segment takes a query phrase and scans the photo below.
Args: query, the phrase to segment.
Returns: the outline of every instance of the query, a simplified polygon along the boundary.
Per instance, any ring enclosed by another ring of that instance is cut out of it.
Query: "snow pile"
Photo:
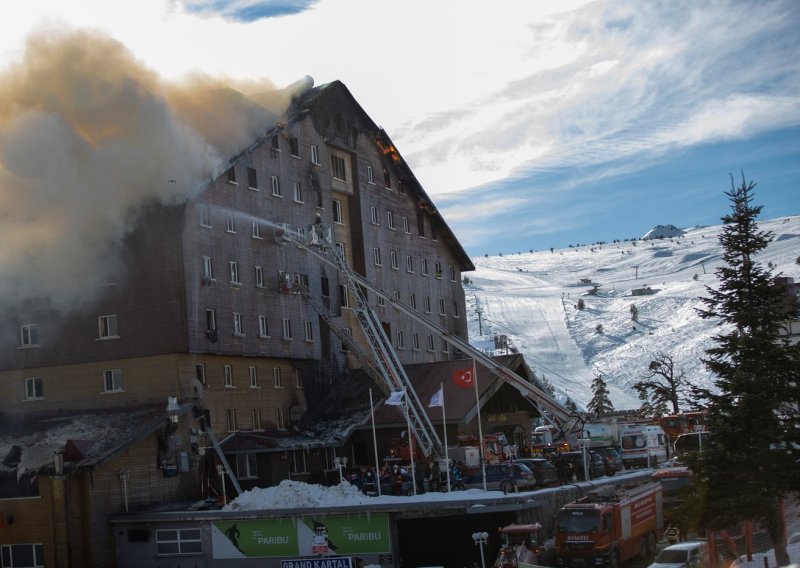
[[[677,237],[682,236],[685,232],[671,224],[669,225],[657,225],[649,230],[641,239],[653,239]]]
[[[347,504],[352,505],[373,503],[374,499],[364,494],[356,487],[347,482],[329,487],[290,480],[283,480],[279,485],[265,488],[255,488],[244,492],[223,509],[228,511],[292,508],[305,508],[324,507]]]

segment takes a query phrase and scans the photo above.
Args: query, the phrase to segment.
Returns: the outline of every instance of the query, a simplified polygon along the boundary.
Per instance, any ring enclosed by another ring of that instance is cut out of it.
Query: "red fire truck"
[[[584,497],[559,509],[555,530],[557,563],[559,567],[568,568],[601,567],[618,568],[621,563],[637,555],[643,558],[653,553],[663,526],[662,495],[660,483],[648,482],[640,485],[621,489],[605,486],[590,492]]]

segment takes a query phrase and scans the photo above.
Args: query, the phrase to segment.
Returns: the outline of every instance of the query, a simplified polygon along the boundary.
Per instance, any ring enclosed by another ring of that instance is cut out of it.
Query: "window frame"
[[[282,339],[285,341],[292,341],[293,339],[292,331],[291,318],[284,317],[282,320]]]
[[[259,329],[259,338],[269,338],[269,329],[267,317],[266,315],[258,315]]]
[[[260,234],[260,224],[258,220],[254,219],[251,223],[251,227],[252,229],[251,233],[251,237],[257,239],[262,239],[261,235]]]
[[[309,320],[305,320],[303,325],[304,329],[304,342],[314,342],[313,326],[313,322]]]
[[[293,201],[296,203],[303,203],[302,188],[301,183],[296,180],[293,184]]]
[[[119,323],[117,314],[107,314],[98,316],[98,335],[97,340],[120,339],[119,330]]]
[[[20,347],[28,348],[29,347],[40,347],[39,338],[38,324],[24,324],[20,326]]]
[[[272,367],[272,382],[273,388],[279,389],[283,388],[281,368],[279,367]]]
[[[330,154],[331,176],[335,180],[347,183],[347,171],[345,158],[336,154]]]
[[[373,250],[373,255],[374,265],[377,266],[382,266],[381,249],[378,247],[374,247]]]
[[[45,564],[44,545],[41,543],[11,543],[7,544],[0,544],[0,564],[5,565],[3,558],[8,558],[11,563],[8,568],[14,568],[14,549],[16,548],[31,547],[31,557],[33,560],[34,564],[25,566],[24,568],[44,568]]]
[[[259,191],[258,185],[257,172],[255,168],[248,166],[247,165],[248,188],[255,191]]]
[[[336,224],[344,224],[342,209],[342,205],[341,200],[336,199],[332,199],[332,208],[333,222]]]
[[[387,224],[387,228],[390,230],[396,230],[393,213],[391,210],[387,210],[386,213]]]
[[[232,212],[228,211],[226,214],[226,232],[232,234],[236,234],[236,229],[235,218]]]
[[[271,195],[274,197],[282,197],[280,186],[280,181],[278,176],[272,175],[271,178],[271,187],[272,191]]]
[[[103,393],[113,393],[124,392],[122,373],[122,369],[118,368],[111,369],[103,369]],[[107,387],[111,386],[111,388]]]
[[[233,336],[243,337],[244,336],[242,324],[242,314],[239,312],[233,312]]]
[[[229,261],[230,283],[233,284],[241,284],[239,278],[238,261],[231,260]]]
[[[235,388],[232,368],[232,364],[223,364],[223,384],[224,388]]]
[[[317,145],[311,145],[310,148],[310,160],[312,164],[317,165],[321,165],[320,161],[319,160],[319,150]]]
[[[258,380],[258,371],[256,366],[248,366],[248,370],[249,388],[260,388]]]
[[[210,281],[214,281],[213,260],[212,256],[203,256],[203,274],[204,278],[206,278]]]
[[[257,264],[254,268],[255,286],[260,288],[264,286],[264,274],[263,267]]]
[[[212,228],[210,213],[210,208],[206,205],[199,205],[198,209],[200,217],[200,226],[204,228]]]
[[[42,377],[27,377],[24,379],[25,383],[25,400],[42,400],[45,398],[44,393],[44,382]]]

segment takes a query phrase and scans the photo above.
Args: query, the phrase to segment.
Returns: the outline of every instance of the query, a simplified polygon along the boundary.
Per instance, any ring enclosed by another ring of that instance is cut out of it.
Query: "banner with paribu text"
[[[274,519],[217,521],[212,523],[212,539],[213,559],[239,558],[317,556],[341,556],[390,553],[391,547],[388,514],[360,514],[356,515]]]

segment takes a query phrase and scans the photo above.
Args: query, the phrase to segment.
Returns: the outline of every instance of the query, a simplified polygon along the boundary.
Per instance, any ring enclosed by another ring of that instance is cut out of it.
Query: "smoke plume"
[[[92,299],[104,282],[117,280],[116,252],[142,204],[155,202],[178,204],[202,190],[230,159],[273,126],[289,104],[291,89],[280,91],[269,83],[238,84],[198,75],[180,83],[169,83],[137,61],[125,46],[109,37],[82,30],[46,29],[28,38],[23,57],[0,72],[0,299],[0,305],[18,305],[34,297],[65,313]],[[258,105],[245,96],[245,92],[259,93]]]

